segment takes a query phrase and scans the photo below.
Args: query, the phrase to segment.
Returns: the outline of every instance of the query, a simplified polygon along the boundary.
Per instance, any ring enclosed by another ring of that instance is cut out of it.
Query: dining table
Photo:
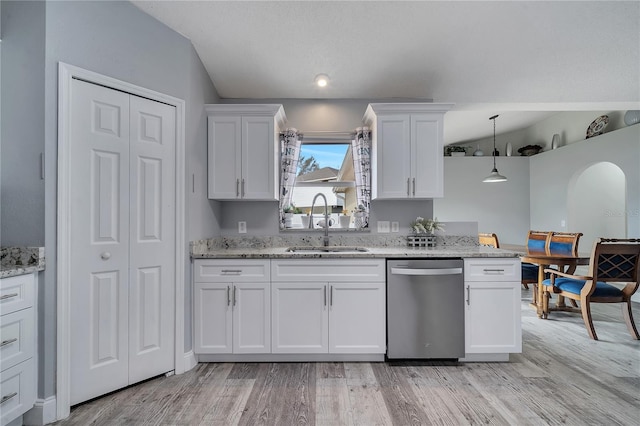
[[[521,261],[538,265],[538,282],[536,290],[537,292],[533,301],[533,305],[536,310],[538,318],[547,319],[548,311],[544,312],[543,305],[544,289],[542,284],[545,278],[544,269],[552,267],[556,267],[561,271],[569,274],[573,274],[577,266],[589,264],[590,256],[586,254],[576,254],[564,251],[550,252],[543,250],[527,249],[526,246],[520,256]],[[555,308],[548,310],[579,311],[574,307],[565,306],[563,298],[559,298]]]

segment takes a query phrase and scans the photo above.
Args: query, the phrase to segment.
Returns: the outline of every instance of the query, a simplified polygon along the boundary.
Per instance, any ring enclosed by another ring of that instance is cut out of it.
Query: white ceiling
[[[550,111],[640,109],[640,1],[513,1],[279,1],[133,1],[136,6],[191,40],[221,98],[314,98],[385,99],[400,98],[431,99],[435,102],[453,102],[457,105],[446,117],[446,142],[489,136],[493,128],[486,122],[491,115],[500,114],[500,132],[528,126],[549,116]],[[313,80],[318,73],[328,73],[331,82],[325,90],[314,87]]]

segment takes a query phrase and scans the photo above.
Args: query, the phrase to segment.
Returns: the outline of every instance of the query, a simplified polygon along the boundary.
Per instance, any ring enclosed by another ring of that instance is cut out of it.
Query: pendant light
[[[488,176],[482,181],[487,183],[504,182],[508,179],[504,176],[499,174],[496,165],[495,152],[496,154],[496,142],[495,119],[500,115],[494,115],[488,119],[493,120],[493,125],[494,129],[493,134],[493,168],[489,176]]]

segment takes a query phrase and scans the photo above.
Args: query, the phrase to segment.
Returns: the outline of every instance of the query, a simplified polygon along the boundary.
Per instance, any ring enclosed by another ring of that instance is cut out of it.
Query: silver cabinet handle
[[[15,338],[13,338],[11,339],[5,340],[0,343],[0,347],[3,347],[12,343],[16,342],[19,339]]]
[[[20,294],[16,293],[13,293],[9,294],[1,295],[0,300],[5,300],[11,298],[16,297]]]
[[[17,395],[17,392],[13,392],[13,393],[3,396],[1,400],[0,399],[0,404],[2,404],[9,400]]]
[[[467,292],[467,296],[466,301],[467,305],[470,305],[470,287],[468,284],[466,288]]]
[[[333,286],[330,286],[330,306],[333,306]]]
[[[236,179],[236,197],[239,197],[240,195],[240,191],[239,187],[240,181],[239,179]]]
[[[233,306],[236,306],[237,299],[236,298],[236,292],[237,288],[234,284],[233,289]]]
[[[413,185],[412,195],[415,196],[416,190],[416,179],[414,178],[412,179]]]
[[[227,270],[223,269],[222,271],[221,269],[221,274],[226,275],[241,275],[242,271],[243,270]]]
[[[231,302],[230,297],[230,286],[227,286],[227,306],[230,306]]]
[[[407,196],[411,195],[410,194],[410,178],[407,178]]]
[[[245,181],[244,177],[241,181],[241,198],[244,198],[245,194]]]
[[[502,274],[504,273],[504,269],[483,269],[483,272],[487,273],[491,273]]]
[[[327,287],[325,284],[324,289],[324,305],[326,308],[327,304]]]
[[[102,252],[100,256],[102,260],[106,260],[110,259],[111,255],[111,253],[109,252]]]

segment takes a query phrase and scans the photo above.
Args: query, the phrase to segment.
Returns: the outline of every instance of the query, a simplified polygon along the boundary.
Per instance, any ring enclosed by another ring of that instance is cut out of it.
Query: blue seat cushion
[[[558,277],[555,281],[555,287],[565,292],[576,294],[580,294],[580,293],[586,282],[587,281],[568,278]],[[622,296],[622,291],[616,287],[601,281],[596,283],[596,288],[592,296],[597,297],[618,297]],[[545,279],[543,282],[544,285],[551,285],[550,279]]]
[[[522,263],[521,266],[522,276],[522,280],[525,280],[529,281],[533,280],[537,281],[538,277],[538,269],[539,269],[537,265],[528,263]]]

